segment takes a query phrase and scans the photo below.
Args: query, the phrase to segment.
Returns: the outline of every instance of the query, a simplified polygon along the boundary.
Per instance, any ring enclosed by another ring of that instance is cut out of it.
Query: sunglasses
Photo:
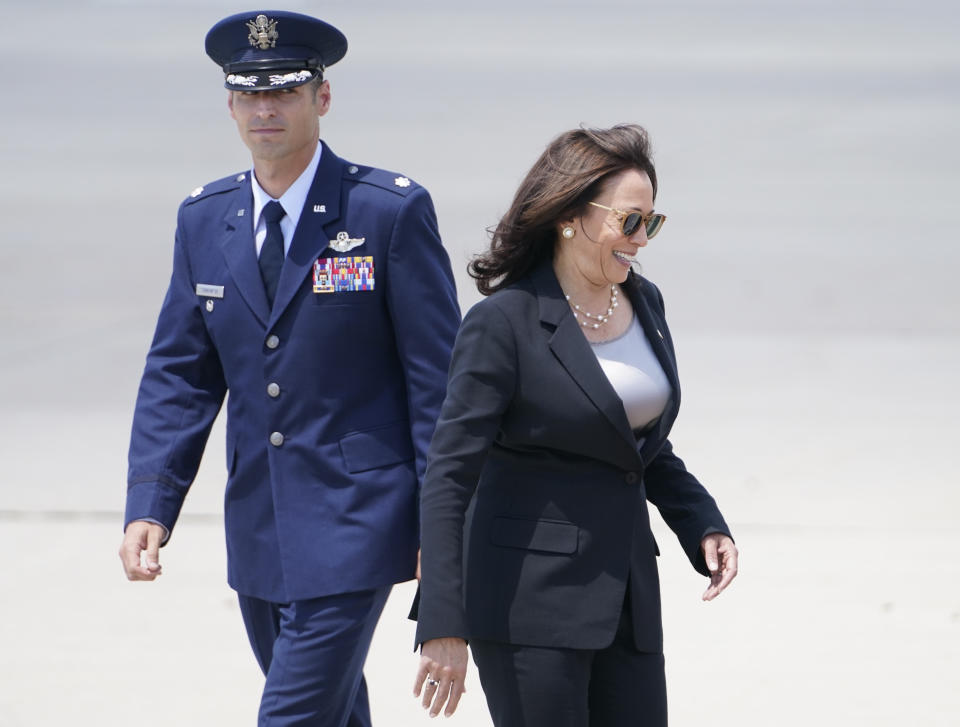
[[[630,237],[643,225],[646,230],[646,236],[648,240],[656,236],[662,227],[666,219],[666,215],[654,212],[644,215],[639,212],[628,212],[618,209],[609,207],[593,202],[587,204],[613,212],[621,224],[621,229],[624,236]]]

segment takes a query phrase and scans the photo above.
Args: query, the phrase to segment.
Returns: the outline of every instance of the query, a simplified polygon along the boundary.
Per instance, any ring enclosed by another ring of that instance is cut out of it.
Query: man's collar
[[[287,216],[293,224],[293,229],[295,229],[317,170],[321,156],[323,144],[318,141],[316,149],[311,160],[305,169],[277,201],[282,205]],[[255,231],[259,223],[261,211],[265,205],[273,199],[260,185],[256,178],[255,171],[251,170],[250,176],[253,195],[253,225]]]

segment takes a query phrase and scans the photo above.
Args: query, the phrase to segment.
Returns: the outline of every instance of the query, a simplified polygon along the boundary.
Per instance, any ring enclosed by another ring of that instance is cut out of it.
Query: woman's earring
[[[572,239],[575,235],[575,229],[569,226],[567,226],[562,229],[562,236],[566,239]]]

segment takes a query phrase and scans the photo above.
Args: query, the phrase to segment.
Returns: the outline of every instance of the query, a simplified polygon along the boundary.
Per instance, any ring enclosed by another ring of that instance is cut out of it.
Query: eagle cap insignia
[[[278,21],[268,19],[266,15],[260,14],[252,21],[248,21],[246,24],[250,32],[248,39],[251,45],[263,50],[274,48],[279,37],[276,28]]]

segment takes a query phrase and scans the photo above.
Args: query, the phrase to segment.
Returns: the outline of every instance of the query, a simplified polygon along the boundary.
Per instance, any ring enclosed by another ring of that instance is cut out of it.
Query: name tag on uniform
[[[313,291],[318,294],[340,292],[371,291],[375,288],[375,276],[373,256],[348,256],[346,257],[328,257],[320,258],[315,261],[313,275],[314,280]]]
[[[205,297],[216,298],[224,298],[224,286],[205,284],[196,284],[196,295]]]

